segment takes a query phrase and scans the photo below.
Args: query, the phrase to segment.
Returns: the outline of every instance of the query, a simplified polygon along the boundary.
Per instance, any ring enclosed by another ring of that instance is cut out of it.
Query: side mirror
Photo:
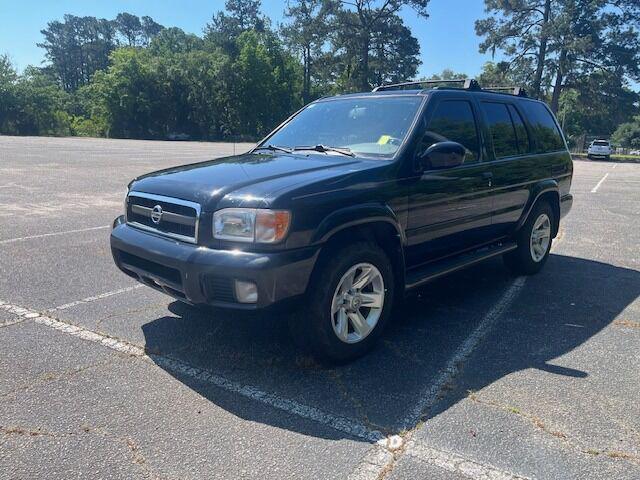
[[[465,158],[466,150],[464,146],[456,142],[448,141],[442,141],[434,144],[427,148],[420,157],[421,166],[423,170],[434,169],[441,169],[452,168],[463,164]]]

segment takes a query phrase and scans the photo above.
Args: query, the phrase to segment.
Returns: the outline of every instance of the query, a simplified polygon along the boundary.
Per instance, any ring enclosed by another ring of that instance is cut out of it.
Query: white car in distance
[[[609,140],[595,140],[588,146],[587,156],[589,159],[596,158],[603,158],[607,160],[609,159],[612,152],[612,149]]]

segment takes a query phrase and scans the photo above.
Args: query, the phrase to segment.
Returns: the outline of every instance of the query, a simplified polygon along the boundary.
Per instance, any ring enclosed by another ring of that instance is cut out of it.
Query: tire
[[[368,242],[358,242],[348,246],[330,251],[313,275],[308,290],[308,299],[291,320],[294,324],[290,324],[291,333],[296,343],[307,347],[317,358],[332,363],[344,363],[362,356],[374,347],[389,320],[393,305],[395,290],[393,270],[391,263],[384,251],[378,245]],[[367,307],[364,303],[374,301],[381,303],[381,308]],[[359,291],[356,284],[369,278],[373,279]],[[354,290],[342,291],[351,282],[354,286]],[[359,332],[352,320],[353,315],[358,320]],[[336,311],[336,306],[345,305]],[[304,337],[296,339],[296,335]]]
[[[548,202],[541,201],[535,204],[527,220],[520,230],[516,234],[515,239],[517,244],[517,248],[503,256],[504,262],[511,271],[516,274],[532,275],[539,272],[547,261],[552,243],[552,230],[554,223],[554,214],[552,209]],[[538,240],[534,242],[533,235]]]

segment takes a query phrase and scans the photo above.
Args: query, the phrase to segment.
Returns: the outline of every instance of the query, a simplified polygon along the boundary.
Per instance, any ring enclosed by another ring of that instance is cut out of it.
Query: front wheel
[[[527,220],[516,236],[517,248],[503,256],[506,266],[515,273],[520,274],[534,274],[540,271],[546,262],[548,258],[552,242],[552,227],[554,223],[554,214],[549,204],[543,200],[535,205]]]
[[[380,336],[389,318],[394,298],[394,276],[390,261],[383,250],[375,244],[364,242],[359,242],[327,253],[326,260],[314,274],[309,290],[309,299],[292,320],[292,335],[306,335],[306,342],[316,355],[327,360],[340,363],[352,360],[363,355],[373,347]]]

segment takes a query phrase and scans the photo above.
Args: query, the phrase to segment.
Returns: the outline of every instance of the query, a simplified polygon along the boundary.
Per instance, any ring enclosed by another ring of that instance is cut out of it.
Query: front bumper
[[[200,246],[188,244],[142,231],[128,225],[120,218],[115,221],[111,236],[111,248],[115,263],[126,274],[151,287],[191,304],[204,304],[226,308],[253,309],[266,307],[283,300],[301,295],[305,292],[320,249],[313,247],[273,253],[258,253],[224,250],[215,250]],[[239,303],[235,297],[234,284],[235,279],[256,283],[258,290],[258,302],[253,304]]]

